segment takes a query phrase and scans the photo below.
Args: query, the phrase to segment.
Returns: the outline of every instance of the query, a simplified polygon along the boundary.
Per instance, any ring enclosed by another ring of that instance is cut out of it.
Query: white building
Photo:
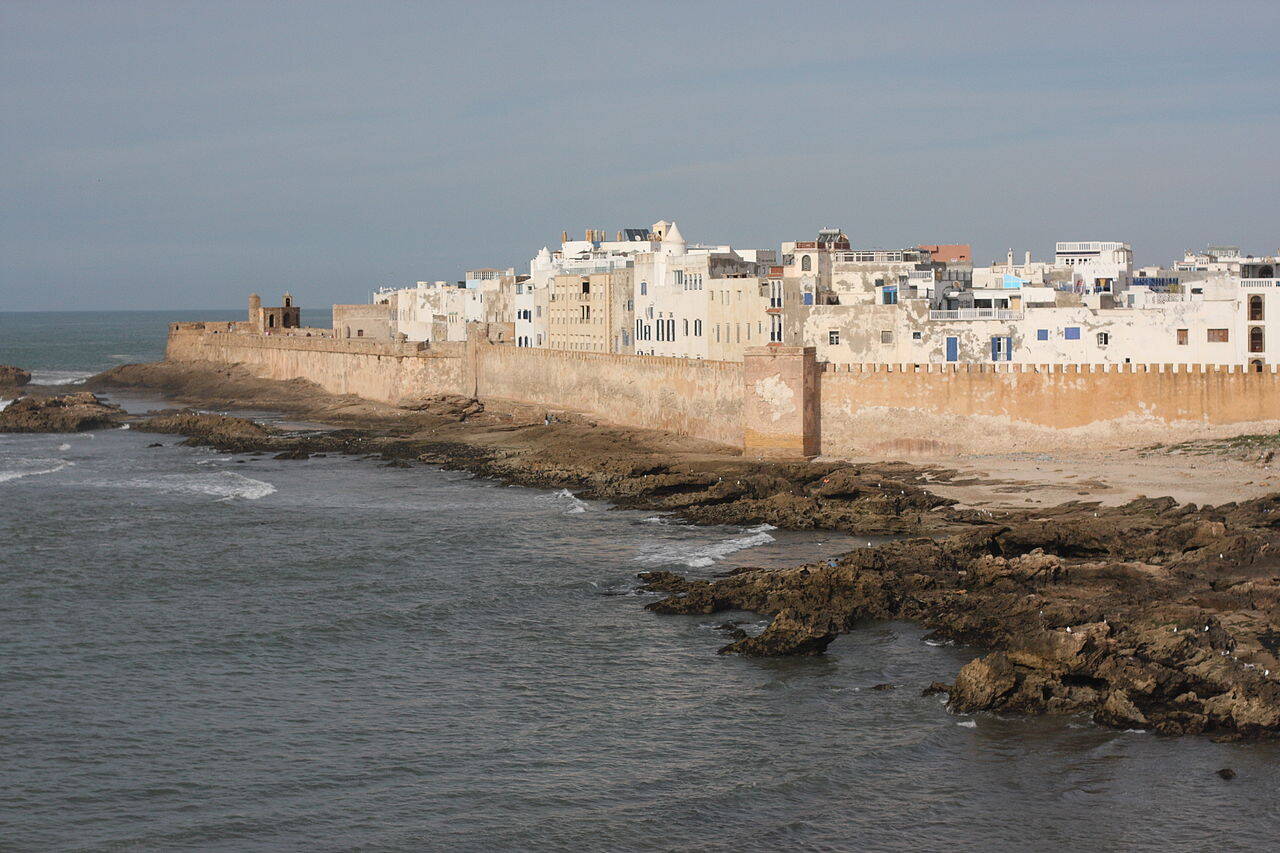
[[[1080,292],[1103,292],[1118,293],[1128,286],[1132,270],[1132,250],[1129,244],[1119,242],[1087,241],[1083,242],[1057,242],[1055,250],[1055,266],[1070,268],[1074,285]]]

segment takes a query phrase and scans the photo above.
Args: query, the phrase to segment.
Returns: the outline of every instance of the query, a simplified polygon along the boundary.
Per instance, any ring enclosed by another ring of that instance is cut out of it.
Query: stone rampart
[[[463,344],[426,347],[416,343],[269,335],[171,328],[165,359],[172,361],[203,361],[240,364],[259,378],[281,380],[303,378],[314,382],[332,394],[350,394],[392,404],[432,394],[463,394]]]
[[[1273,364],[1260,373],[1238,366],[1162,365],[897,364],[817,365],[812,348],[756,348],[741,363],[513,347],[473,337],[466,342],[429,344],[257,334],[222,330],[226,324],[174,324],[170,331],[167,359],[241,364],[260,378],[283,380],[305,377],[330,392],[397,404],[441,393],[503,399],[580,412],[619,425],[666,430],[740,447],[751,457],[881,454],[903,452],[1050,450],[1064,443],[1079,442],[1102,447],[1155,443],[1280,426],[1280,374]]]
[[[1041,365],[1023,364],[826,364],[820,374],[820,442],[823,453],[847,454],[881,451],[892,447],[945,448],[969,451],[1049,450],[1063,442],[1113,446],[1173,441],[1228,432],[1247,425],[1275,428],[1280,419],[1280,375],[1273,364],[1260,373],[1238,365],[1132,364]]]
[[[743,389],[740,363],[647,356],[635,356],[480,344],[475,347],[477,396],[499,398],[585,412],[616,424],[666,430],[740,447],[743,434]]]

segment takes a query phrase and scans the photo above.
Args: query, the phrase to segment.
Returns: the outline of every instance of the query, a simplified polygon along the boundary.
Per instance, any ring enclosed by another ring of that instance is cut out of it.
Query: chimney
[[[569,239],[568,233],[567,230],[562,231],[562,243],[568,243]]]
[[[1024,265],[1028,267],[1031,263],[1031,253],[1028,249],[1025,253]]]

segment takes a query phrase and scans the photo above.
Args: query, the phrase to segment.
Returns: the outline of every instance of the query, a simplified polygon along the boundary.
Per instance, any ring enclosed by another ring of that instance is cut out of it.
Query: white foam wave
[[[680,563],[690,568],[706,568],[736,552],[766,544],[776,540],[767,532],[776,528],[772,525],[762,524],[745,530],[743,535],[734,537],[714,543],[692,546],[680,543],[662,543],[659,547],[649,550],[634,559],[638,562],[653,565]]]
[[[257,500],[278,491],[272,484],[231,472],[223,471],[210,474],[173,474],[134,479],[114,484],[124,488],[148,489],[174,494],[196,494],[213,496],[220,501],[230,501],[236,499]]]
[[[15,461],[18,466],[16,469],[0,470],[0,483],[8,482],[26,477],[51,474],[56,473],[75,464],[67,460],[42,458],[35,458]]]
[[[568,501],[569,505],[564,512],[566,514],[577,514],[587,512],[587,504],[578,498],[571,492],[567,489],[563,489],[556,493],[555,497]]]
[[[967,720],[956,723],[956,725],[961,727],[972,728],[976,728],[977,724],[975,720]]]
[[[15,401],[11,399],[6,399],[0,398],[0,411],[2,411],[10,404]]]
[[[33,370],[32,374],[31,383],[42,385],[59,385],[80,384],[93,375],[93,372],[60,370]]]
[[[58,446],[58,451],[66,451],[71,449],[71,445],[67,443],[63,443]]]

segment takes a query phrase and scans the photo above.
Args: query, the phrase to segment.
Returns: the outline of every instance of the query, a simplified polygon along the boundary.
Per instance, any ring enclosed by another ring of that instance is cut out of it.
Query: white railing
[[[1243,288],[1256,288],[1277,287],[1277,279],[1240,279],[1240,286]]]
[[[966,308],[953,310],[930,310],[929,315],[929,320],[1021,320],[1024,312],[1006,309],[984,308]]]

